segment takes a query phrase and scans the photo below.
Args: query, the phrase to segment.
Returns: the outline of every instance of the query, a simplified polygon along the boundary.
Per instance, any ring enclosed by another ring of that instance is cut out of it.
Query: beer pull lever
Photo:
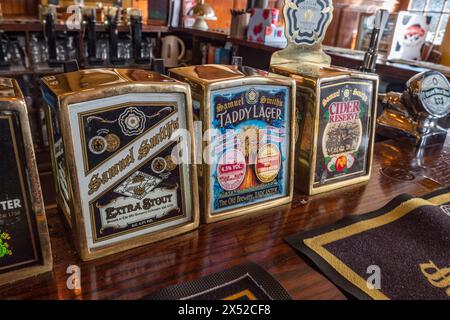
[[[87,26],[87,30],[88,52],[88,64],[91,65],[101,65],[103,64],[103,60],[101,58],[97,58],[97,48],[96,29],[95,31],[96,25],[96,13],[95,9],[91,9],[85,18]]]
[[[55,27],[55,22],[54,15],[52,12],[48,12],[45,16],[45,23],[44,28],[45,32],[44,34],[46,38],[48,47],[48,53],[49,57],[48,64],[51,67],[57,67],[61,66],[63,62],[57,60],[56,38]]]
[[[134,10],[130,12],[130,23],[132,40],[133,56],[134,62],[138,64],[149,64],[151,59],[142,57],[142,14],[140,10]]]
[[[117,27],[118,29],[119,15],[119,8],[116,8],[115,13],[111,15],[111,13],[107,15],[107,20],[109,35],[109,55],[111,64],[116,65],[121,65],[125,64],[125,59],[119,58],[118,53],[118,32]]]
[[[10,65],[10,63],[6,60],[6,56],[4,51],[3,48],[3,42],[4,44],[3,38],[4,32],[2,31],[0,31],[0,70],[4,70],[9,69]],[[7,47],[7,42],[6,44],[6,49]]]
[[[383,107],[383,112],[377,120],[377,133],[388,138],[395,139],[405,139],[420,148],[444,143],[447,135],[447,131],[439,125],[438,121],[443,118],[448,117],[450,112],[450,83],[444,75],[436,71],[426,71],[412,77],[407,83],[407,89],[402,93],[390,92],[383,96],[380,95],[379,99]]]
[[[389,14],[389,10],[381,9],[376,12],[374,23],[374,27],[372,31],[369,48],[368,49],[364,56],[363,64],[360,68],[361,71],[375,73],[379,44],[384,30],[388,20]]]

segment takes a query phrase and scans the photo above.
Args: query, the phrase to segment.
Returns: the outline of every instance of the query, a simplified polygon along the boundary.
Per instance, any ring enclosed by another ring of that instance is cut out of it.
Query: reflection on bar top
[[[272,77],[276,78],[280,76],[261,70],[249,67],[242,66],[209,64],[211,65],[203,65],[183,67],[170,69],[169,72],[188,79],[194,79],[206,85],[217,82],[236,79],[252,77]]]
[[[42,78],[43,83],[58,96],[83,91],[89,90],[101,87],[107,87],[116,86],[129,83],[158,83],[175,82],[175,80],[155,72],[139,69],[118,69],[107,68],[103,69],[89,69],[55,75],[50,76],[46,76]]]

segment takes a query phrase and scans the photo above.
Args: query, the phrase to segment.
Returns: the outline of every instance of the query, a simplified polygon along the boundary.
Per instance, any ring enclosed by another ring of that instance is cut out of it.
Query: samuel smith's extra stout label
[[[290,99],[289,87],[272,85],[248,85],[213,91],[211,95],[211,127],[217,131],[212,143],[212,155],[213,159],[210,178],[212,205],[211,211],[213,215],[226,210],[275,199],[286,196],[289,191],[287,174],[290,143],[290,121],[289,117]]]
[[[31,196],[28,183],[25,156],[20,128],[18,111],[0,111],[0,167],[2,174],[2,181],[0,184],[0,274],[18,268],[26,267],[40,262],[42,260],[39,248],[39,239],[34,214],[32,211]]]
[[[77,168],[84,216],[89,213],[86,219],[86,227],[91,237],[93,247],[104,245],[166,227],[179,225],[191,219],[183,208],[189,207],[191,200],[183,194],[189,187],[183,176],[188,176],[187,166],[177,164],[171,156],[180,141],[171,138],[179,127],[186,128],[182,99],[180,94],[172,93],[171,101],[163,102],[151,102],[156,98],[143,98],[141,94],[134,97],[128,96],[126,102],[120,103],[122,97],[115,97],[117,104],[106,106],[108,99],[101,99],[70,106],[69,113],[72,128],[79,128],[74,131],[74,139],[81,142],[74,145],[77,164],[82,164]],[[94,111],[92,105],[99,106]]]
[[[338,81],[333,81],[322,86],[320,100],[318,146],[316,160],[316,169],[314,177],[314,185],[318,186],[365,174],[369,150],[370,118],[372,81],[354,79],[346,82]]]

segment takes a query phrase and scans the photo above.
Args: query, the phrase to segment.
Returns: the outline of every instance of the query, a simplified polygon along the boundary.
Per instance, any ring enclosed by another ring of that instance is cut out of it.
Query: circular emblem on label
[[[244,179],[246,172],[246,165],[245,158],[242,152],[236,149],[232,149],[225,152],[219,159],[217,169],[217,178],[220,185],[223,189],[229,191],[237,189],[242,183]]]
[[[428,76],[427,74],[421,82],[419,92],[419,96],[423,106],[428,113],[434,117],[441,118],[449,114],[450,110],[450,84],[446,78],[440,73],[431,71]]]
[[[91,138],[88,144],[89,148],[89,149],[92,153],[97,155],[101,154],[105,152],[107,148],[107,143],[105,138],[101,136],[95,136]]]
[[[166,168],[167,164],[165,159],[160,157],[156,157],[152,162],[152,168],[155,173],[162,173]]]
[[[252,105],[257,103],[258,101],[259,95],[258,91],[257,91],[253,88],[251,88],[246,94],[246,101],[248,104],[252,104]]]
[[[105,136],[105,139],[107,143],[107,147],[106,148],[108,152],[115,152],[120,146],[120,138],[115,134],[109,134]]]
[[[274,180],[277,176],[280,170],[281,166],[281,156],[279,148],[274,144],[265,144],[260,147],[258,151],[255,169],[257,178],[263,183],[268,183]]]
[[[175,163],[173,160],[171,155],[169,155],[165,157],[166,165],[166,169],[169,171],[171,171],[175,169],[177,165]]]
[[[132,136],[141,134],[144,131],[145,127],[146,118],[145,114],[141,111],[134,107],[130,107],[125,110],[118,118],[118,122],[123,133],[128,136]]]
[[[322,42],[324,36],[327,28],[332,19],[332,11],[333,9],[331,0],[285,0],[284,10],[284,14],[286,21],[286,37],[288,42],[292,42],[298,45],[305,45],[310,46]]]

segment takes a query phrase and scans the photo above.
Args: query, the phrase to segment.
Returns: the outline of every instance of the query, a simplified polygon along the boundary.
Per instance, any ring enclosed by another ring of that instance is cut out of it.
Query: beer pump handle
[[[103,63],[103,59],[97,58],[97,49],[96,44],[97,46],[96,31],[95,29],[96,25],[96,14],[95,9],[92,9],[87,16],[87,27],[88,49],[88,63],[91,65],[100,65]]]
[[[393,111],[406,117],[410,116],[410,112],[405,105],[405,102],[403,98],[403,94],[398,92],[387,92],[389,93],[379,94],[378,99],[382,107],[377,111],[381,112],[385,109],[388,109]]]
[[[55,25],[55,13],[50,11],[45,14],[44,25],[44,36],[47,40],[48,52],[48,63],[49,67],[60,67],[63,62],[57,60],[56,40]]]
[[[88,37],[88,53],[89,57],[92,57],[96,55],[96,42],[95,25],[96,23],[95,16],[91,11],[87,17]]]
[[[121,58],[118,57],[118,32],[117,30],[119,22],[119,11],[120,11],[117,7],[113,15],[111,14],[107,17],[109,25],[109,55],[111,64],[116,65],[121,65],[125,63],[125,59]]]
[[[64,73],[76,71],[80,70],[79,69],[78,61],[75,59],[71,59],[73,60],[65,61],[64,64]]]
[[[379,44],[384,30],[388,20],[389,15],[389,11],[385,9],[381,9],[377,11],[375,16],[374,27],[372,31],[369,48],[368,49],[364,56],[363,64],[360,69],[361,71],[374,73],[375,72],[378,53]]]
[[[164,59],[160,58],[154,58],[152,62],[151,70],[155,72],[157,72],[161,74],[165,74],[165,70]]]
[[[57,57],[56,46],[56,41],[55,34],[54,21],[53,16],[51,12],[48,12],[45,16],[45,34],[47,41],[48,51],[49,57],[49,61],[56,61]]]
[[[132,41],[133,53],[134,62],[138,64],[148,64],[151,60],[148,58],[141,58],[142,52],[142,13],[139,9],[138,13],[134,13],[132,12],[130,16],[131,28]]]
[[[378,125],[377,129],[377,133],[392,139],[405,138],[411,142],[420,149],[434,145],[440,145],[444,144],[448,133],[446,129],[440,126],[439,120],[448,117],[450,113],[450,83],[446,77],[441,73],[433,70],[429,70],[415,75],[407,81],[406,85],[407,89],[401,93],[387,93],[384,99],[385,107],[382,114],[377,120]]]
[[[138,15],[131,13],[130,16],[131,29],[132,45],[133,57],[135,62],[140,58],[141,48],[141,42],[142,38],[141,29],[141,19],[140,15]]]
[[[11,64],[7,62],[6,59],[5,53],[3,49],[3,38],[4,32],[2,31],[0,31],[0,70],[2,70],[9,69],[10,65]]]
[[[243,63],[243,59],[242,56],[233,56],[232,59],[232,65],[240,67],[242,67]]]

